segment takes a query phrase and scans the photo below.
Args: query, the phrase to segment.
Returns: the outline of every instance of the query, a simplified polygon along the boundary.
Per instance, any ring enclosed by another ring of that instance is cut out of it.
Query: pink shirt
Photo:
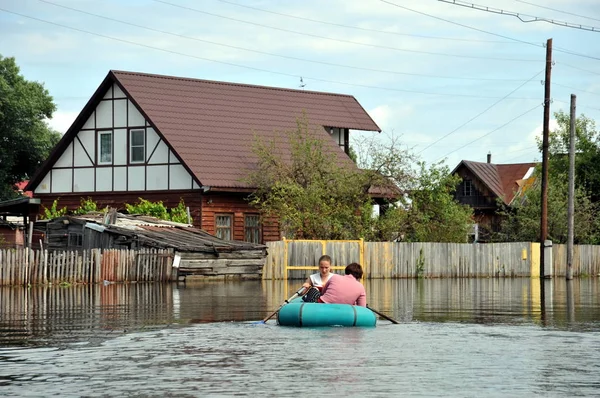
[[[332,275],[323,289],[320,299],[325,303],[348,304],[366,307],[366,293],[363,285],[351,275]]]

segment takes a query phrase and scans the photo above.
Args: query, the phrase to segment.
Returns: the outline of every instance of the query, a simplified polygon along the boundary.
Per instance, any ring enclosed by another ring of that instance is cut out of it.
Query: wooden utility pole
[[[568,230],[567,253],[567,269],[566,276],[567,280],[573,279],[573,272],[572,268],[573,258],[574,230],[574,191],[575,169],[575,148],[576,126],[576,95],[571,93],[570,112],[570,133],[569,156],[568,207]]]
[[[545,242],[547,238],[547,207],[548,185],[548,160],[549,138],[550,103],[552,56],[552,39],[547,39],[546,50],[546,55],[544,101],[543,128],[542,153],[542,175],[541,198],[541,208],[540,255],[540,278],[545,278],[544,266],[545,254],[544,256],[545,246]]]

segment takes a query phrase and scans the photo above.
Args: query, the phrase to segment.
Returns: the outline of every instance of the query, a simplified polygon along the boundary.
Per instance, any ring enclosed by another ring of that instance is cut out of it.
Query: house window
[[[217,214],[215,217],[215,235],[219,238],[225,240],[232,240],[232,215],[228,214]]]
[[[130,130],[130,163],[143,163],[145,160],[145,130]]]
[[[113,145],[112,141],[113,139],[112,135],[112,131],[102,131],[98,133],[98,146],[99,150],[98,163],[101,164],[112,164],[112,153]]]
[[[244,222],[245,238],[244,240],[248,242],[255,243],[259,244],[261,242],[260,229],[260,219],[259,215],[251,214],[246,214]]]
[[[472,180],[464,180],[463,187],[463,196],[472,196],[474,195],[474,191],[473,184]]]
[[[73,248],[81,248],[83,245],[83,235],[79,233],[68,232],[68,247]]]

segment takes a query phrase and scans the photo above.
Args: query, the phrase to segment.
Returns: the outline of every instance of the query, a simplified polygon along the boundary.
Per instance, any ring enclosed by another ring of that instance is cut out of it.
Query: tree
[[[392,240],[465,241],[471,215],[470,210],[454,201],[452,192],[458,181],[450,175],[449,170],[436,165],[427,170],[421,163],[419,173],[413,167],[415,156],[401,145],[398,137],[364,138],[354,144],[358,168],[349,162],[331,160],[337,155],[328,152],[317,134],[309,130],[308,120],[299,118],[296,130],[281,133],[275,140],[268,142],[257,138],[253,149],[258,159],[258,169],[248,178],[248,183],[257,189],[251,196],[251,203],[259,208],[264,216],[273,217],[279,220],[282,230],[288,238],[317,239],[339,239]],[[377,192],[377,197],[388,197],[388,202],[379,217],[373,217],[373,192]],[[289,156],[283,150],[286,146],[290,148]]]
[[[583,115],[576,119],[575,194],[574,239],[577,244],[600,244],[600,223],[597,219],[600,214],[600,134],[596,129],[594,121]],[[567,237],[568,169],[569,165],[570,115],[560,111],[554,114],[559,128],[550,132],[549,139],[548,194],[548,239],[558,243],[566,243]],[[519,241],[538,241],[540,233],[541,195],[541,171],[539,166],[535,173],[536,183],[529,189],[510,207],[504,206],[500,213],[506,216],[496,240]],[[538,139],[538,144],[541,150],[541,143]]]
[[[55,109],[52,98],[42,84],[28,81],[22,76],[14,58],[3,58],[0,54],[0,196],[0,200],[9,199],[17,195],[13,187],[15,183],[30,177],[47,157],[50,151],[60,139],[60,134],[50,129],[45,120],[51,117]]]
[[[582,115],[576,119],[576,141],[575,174],[576,178],[575,185],[587,193],[594,202],[600,200],[600,132],[596,130],[595,121]],[[554,180],[568,179],[569,159],[568,155],[570,136],[570,115],[562,111],[554,113],[558,124],[558,129],[550,132],[549,139],[549,179]],[[541,151],[541,142],[537,142]]]
[[[420,173],[415,185],[410,194],[411,203],[408,212],[408,222],[405,240],[410,241],[449,242],[466,242],[468,233],[473,223],[471,208],[456,201],[454,197],[454,193],[461,179],[457,176],[452,175],[448,167],[440,163],[434,164],[427,168],[424,162],[420,162]]]
[[[258,159],[258,166],[256,171],[250,174],[247,182],[256,189],[250,197],[250,202],[258,208],[264,216],[278,218],[283,233],[289,238],[318,239],[355,239],[361,237],[371,224],[372,204],[368,193],[372,176],[357,169],[350,161],[342,165],[331,157],[338,156],[327,151],[316,133],[310,130],[308,120],[304,117],[297,120],[297,126],[295,130],[279,133],[274,140],[268,142],[257,137],[254,143],[253,150]],[[289,156],[286,150],[281,148],[289,148]]]
[[[504,205],[500,213],[505,216],[501,226],[501,231],[494,240],[507,241],[539,241],[540,231],[541,197],[540,169],[538,166],[535,176],[537,182],[509,207]],[[568,178],[549,178],[548,195],[548,238],[556,243],[567,243],[567,218]],[[600,243],[599,205],[591,201],[590,197],[582,187],[575,188],[574,241],[578,244],[596,244]]]

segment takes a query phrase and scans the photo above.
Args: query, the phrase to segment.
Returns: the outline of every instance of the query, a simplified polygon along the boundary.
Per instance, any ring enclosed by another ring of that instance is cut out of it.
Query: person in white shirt
[[[319,258],[319,272],[311,275],[308,277],[303,285],[304,288],[308,289],[311,287],[316,287],[320,292],[325,285],[334,274],[331,271],[331,257],[327,255],[324,255]]]

